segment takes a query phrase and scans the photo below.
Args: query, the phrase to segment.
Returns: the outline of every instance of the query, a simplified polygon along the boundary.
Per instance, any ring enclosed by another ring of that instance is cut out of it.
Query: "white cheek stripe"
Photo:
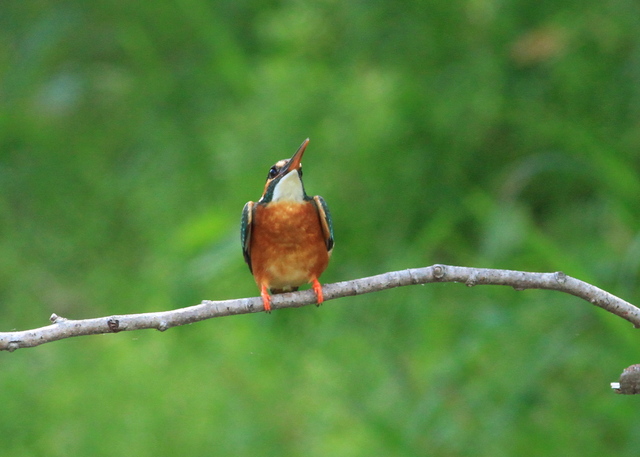
[[[272,201],[294,201],[299,202],[303,201],[303,190],[302,183],[296,170],[292,170],[277,183],[274,191]]]

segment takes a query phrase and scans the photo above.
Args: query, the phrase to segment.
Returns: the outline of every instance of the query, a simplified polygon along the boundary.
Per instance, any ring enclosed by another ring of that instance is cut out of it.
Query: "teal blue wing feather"
[[[241,225],[241,241],[244,259],[248,265],[251,272],[252,272],[251,261],[251,247],[250,249],[251,242],[252,222],[255,202],[250,201],[245,204],[242,212]]]
[[[330,212],[326,203],[324,199],[320,196],[314,196],[312,200],[318,212],[328,252],[331,254],[334,246],[334,237],[333,226]]]

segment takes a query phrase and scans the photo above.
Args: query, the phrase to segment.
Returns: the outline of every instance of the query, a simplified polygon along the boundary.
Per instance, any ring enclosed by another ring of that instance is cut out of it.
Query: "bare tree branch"
[[[640,394],[640,364],[636,364],[626,368],[620,376],[619,382],[612,382],[611,387],[615,393],[629,395],[635,395]]]
[[[550,273],[538,273],[507,270],[462,267],[441,265],[434,265],[429,267],[396,271],[365,278],[323,285],[325,301],[348,296],[364,294],[401,286],[441,282],[461,282],[468,286],[483,285],[501,285],[510,286],[517,290],[534,289],[556,290],[577,296],[631,322],[636,328],[640,327],[640,309],[629,303],[601,289],[560,272]],[[179,326],[217,317],[263,311],[260,297],[219,301],[204,301],[198,305],[169,311],[121,315],[79,320],[66,319],[53,314],[50,318],[52,325],[25,331],[0,332],[0,350],[14,351],[19,348],[33,347],[46,343],[70,337],[146,329],[156,329],[162,331],[172,327]],[[316,296],[312,290],[274,295],[272,301],[272,309],[299,307],[315,303]]]

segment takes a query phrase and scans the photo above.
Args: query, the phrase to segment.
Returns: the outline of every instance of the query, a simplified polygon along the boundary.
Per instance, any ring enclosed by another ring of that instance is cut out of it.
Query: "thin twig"
[[[476,268],[440,265],[434,265],[429,267],[396,271],[365,278],[323,285],[324,301],[348,296],[364,294],[402,286],[440,282],[461,282],[468,286],[483,285],[503,285],[510,286],[517,290],[534,289],[556,290],[577,296],[631,322],[636,328],[640,327],[640,309],[629,303],[601,289],[560,272],[550,273],[538,273],[507,270]],[[188,324],[212,318],[263,311],[261,298],[256,297],[221,301],[204,300],[201,304],[169,311],[137,314],[130,314],[79,320],[66,319],[53,314],[50,319],[53,324],[31,330],[8,332],[0,332],[0,350],[14,351],[19,348],[33,347],[46,343],[70,337],[146,329],[166,330],[172,327]],[[272,301],[272,309],[296,307],[314,304],[316,298],[312,289],[298,292],[274,295]]]

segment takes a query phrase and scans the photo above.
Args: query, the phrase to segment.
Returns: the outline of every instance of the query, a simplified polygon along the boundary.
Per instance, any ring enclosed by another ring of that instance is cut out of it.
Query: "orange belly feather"
[[[309,202],[272,202],[267,205],[256,205],[251,240],[251,258],[252,270],[257,284],[278,291],[282,290],[287,291],[318,279],[328,265],[329,257],[318,213],[313,204]]]

